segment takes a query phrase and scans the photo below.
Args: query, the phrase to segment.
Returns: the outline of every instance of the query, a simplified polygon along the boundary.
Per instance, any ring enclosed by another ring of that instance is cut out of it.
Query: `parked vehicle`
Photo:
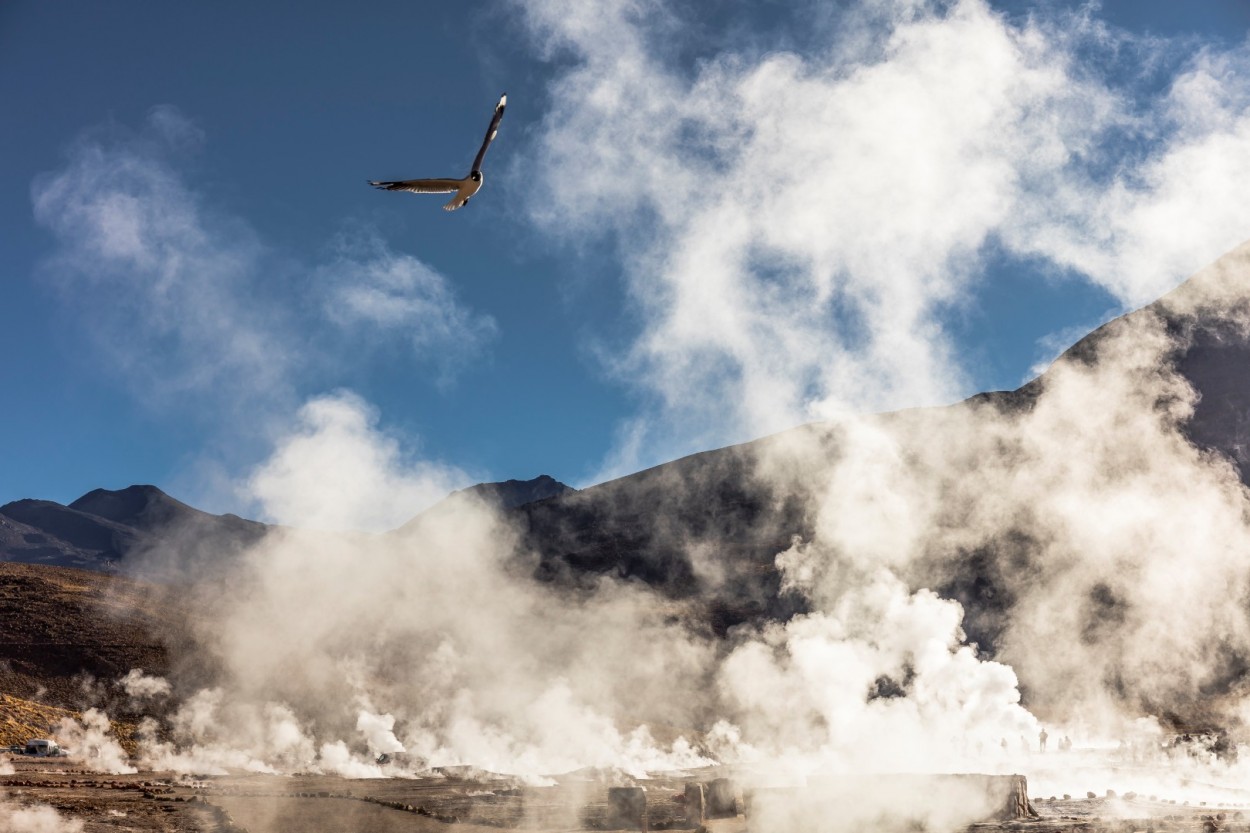
[[[67,754],[55,741],[46,739],[33,739],[27,741],[22,754],[35,757],[63,757]]]

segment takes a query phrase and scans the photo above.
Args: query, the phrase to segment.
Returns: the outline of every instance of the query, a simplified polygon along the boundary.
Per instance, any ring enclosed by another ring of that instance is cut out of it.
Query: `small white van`
[[[39,757],[58,757],[62,755],[62,751],[59,746],[55,741],[44,739],[33,739],[27,741],[24,751],[24,755]]]

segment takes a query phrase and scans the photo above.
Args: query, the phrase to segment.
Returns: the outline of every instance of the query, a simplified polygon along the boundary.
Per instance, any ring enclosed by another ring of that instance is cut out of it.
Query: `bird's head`
[[[482,182],[483,178],[482,172],[479,170],[475,170],[471,172],[470,177],[474,182]]]

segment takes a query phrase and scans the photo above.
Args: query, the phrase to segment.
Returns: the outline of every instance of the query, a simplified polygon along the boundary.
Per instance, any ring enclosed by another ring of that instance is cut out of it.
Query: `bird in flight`
[[[443,206],[445,210],[452,211],[467,204],[470,198],[479,191],[483,183],[481,167],[486,151],[495,137],[506,106],[506,93],[497,104],[483,142],[474,161],[470,173],[462,179],[442,178],[408,180],[404,181],[369,181],[370,185],[380,189],[392,191],[405,191],[415,193],[455,193],[452,199]]]

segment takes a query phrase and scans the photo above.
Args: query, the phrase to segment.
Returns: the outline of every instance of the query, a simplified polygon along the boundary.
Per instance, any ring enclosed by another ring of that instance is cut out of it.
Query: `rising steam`
[[[76,819],[66,819],[55,808],[45,805],[24,806],[0,794],[0,828],[10,833],[83,833],[84,823]]]

